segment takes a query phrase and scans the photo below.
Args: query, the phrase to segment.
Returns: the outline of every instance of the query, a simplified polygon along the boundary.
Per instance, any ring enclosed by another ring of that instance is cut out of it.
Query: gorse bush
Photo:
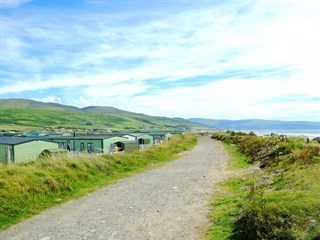
[[[238,144],[240,140],[241,136],[243,136],[247,134],[240,132],[228,131],[226,132],[217,132],[213,133],[212,138],[222,141],[228,144]],[[252,134],[251,132],[250,137]]]
[[[253,187],[245,198],[243,203],[241,207],[240,217],[235,223],[235,229],[233,234],[232,239],[245,240],[252,240],[275,239],[295,239],[287,232],[291,227],[292,221],[290,213],[274,202],[267,199],[264,195],[264,191],[261,189]]]
[[[319,202],[319,194],[313,193],[310,189],[300,192],[293,190],[282,190],[275,192],[266,192],[268,189],[256,188],[248,193],[239,206],[239,216],[234,225],[234,231],[232,235],[232,239],[262,240],[265,239],[315,239],[316,236],[320,237],[320,227],[319,221],[320,217]]]
[[[126,154],[101,155],[97,156],[91,155],[84,155],[70,156],[64,155],[47,158],[28,163],[15,165],[4,165],[0,164],[0,229],[7,227],[17,222],[22,219],[33,215],[47,208],[74,197],[81,196],[96,189],[97,188],[111,183],[118,179],[150,167],[158,165],[177,158],[177,153],[190,149],[197,143],[197,137],[191,134],[176,135],[169,141],[145,150]]]
[[[296,149],[293,151],[293,161],[301,164],[310,164],[317,163],[319,158],[320,153],[319,150],[319,146],[313,145],[308,145],[304,147]]]

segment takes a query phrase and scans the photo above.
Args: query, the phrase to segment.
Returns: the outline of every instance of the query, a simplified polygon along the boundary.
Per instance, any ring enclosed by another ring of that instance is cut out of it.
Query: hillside
[[[17,129],[54,128],[70,128],[93,129],[103,129],[120,130],[124,129],[131,130],[141,129],[160,130],[187,130],[194,126],[198,126],[200,124],[194,124],[182,119],[174,119],[163,117],[150,116],[122,110],[112,107],[91,106],[80,109],[76,107],[52,103],[45,103],[31,100],[19,99],[0,99],[0,129]]]
[[[320,122],[295,121],[288,121],[266,120],[253,119],[241,120],[218,120],[212,119],[196,118],[187,119],[191,122],[203,124],[212,127],[218,128],[224,130],[268,130],[285,129],[289,130],[300,129],[319,129],[320,132]]]
[[[65,110],[69,109],[74,110],[78,110],[78,108],[76,107],[58,104],[56,103],[45,103],[31,100],[19,99],[0,99],[0,108],[1,110],[6,109],[10,109],[15,108],[13,109],[19,108],[17,109],[26,108],[38,109],[55,110]]]

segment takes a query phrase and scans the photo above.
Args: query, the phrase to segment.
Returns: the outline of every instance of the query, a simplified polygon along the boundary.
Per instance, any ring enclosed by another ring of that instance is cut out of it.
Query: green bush
[[[294,150],[294,160],[296,163],[303,164],[312,164],[318,162],[318,161],[320,154],[320,150],[319,146],[313,145],[308,145],[302,148]]]
[[[271,202],[268,202],[264,196],[264,192],[260,189],[256,189],[253,187],[250,191],[244,202],[241,206],[241,210],[239,219],[235,223],[235,229],[233,234],[232,239],[245,240],[252,240],[275,239],[294,239],[287,231],[290,227],[290,214],[282,209],[277,205]]]
[[[229,131],[225,132],[216,132],[212,134],[212,138],[218,140],[222,141],[228,144],[238,144],[239,142],[241,133],[237,133],[233,131]]]
[[[316,142],[305,141],[304,139],[291,137],[291,138],[282,135],[278,136],[261,137],[257,136],[253,133],[246,134],[241,132],[226,131],[228,132],[219,132],[213,133],[212,138],[222,141],[230,145],[235,145],[241,153],[243,153],[249,157],[249,163],[260,162],[260,167],[266,167],[281,164],[293,163],[300,164],[311,164],[319,162],[320,154],[320,145]]]

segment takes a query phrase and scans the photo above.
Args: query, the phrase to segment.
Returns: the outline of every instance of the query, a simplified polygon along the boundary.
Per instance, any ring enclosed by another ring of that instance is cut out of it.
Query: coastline
[[[320,137],[320,129],[296,129],[292,130],[288,129],[269,129],[267,130],[250,130],[253,132],[257,135],[260,136],[270,136],[271,134],[284,135],[291,137],[294,137],[309,138],[311,141],[313,138]],[[242,132],[251,132],[248,130],[244,131]]]

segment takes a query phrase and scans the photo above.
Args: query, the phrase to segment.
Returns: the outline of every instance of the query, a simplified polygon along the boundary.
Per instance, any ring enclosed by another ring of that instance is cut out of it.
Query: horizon
[[[0,0],[1,13],[0,92],[0,99],[18,98],[46,102],[50,102],[82,108],[92,106],[108,106],[133,112],[137,112],[153,116],[239,120],[246,119],[255,119],[289,121],[305,121],[320,122],[320,94],[316,83],[320,75],[320,64],[318,58],[320,54],[320,35],[316,30],[320,23],[320,2],[316,0],[304,1],[278,1],[274,0],[248,1],[152,1],[140,0],[136,1],[72,0],[65,2],[61,0]]]

